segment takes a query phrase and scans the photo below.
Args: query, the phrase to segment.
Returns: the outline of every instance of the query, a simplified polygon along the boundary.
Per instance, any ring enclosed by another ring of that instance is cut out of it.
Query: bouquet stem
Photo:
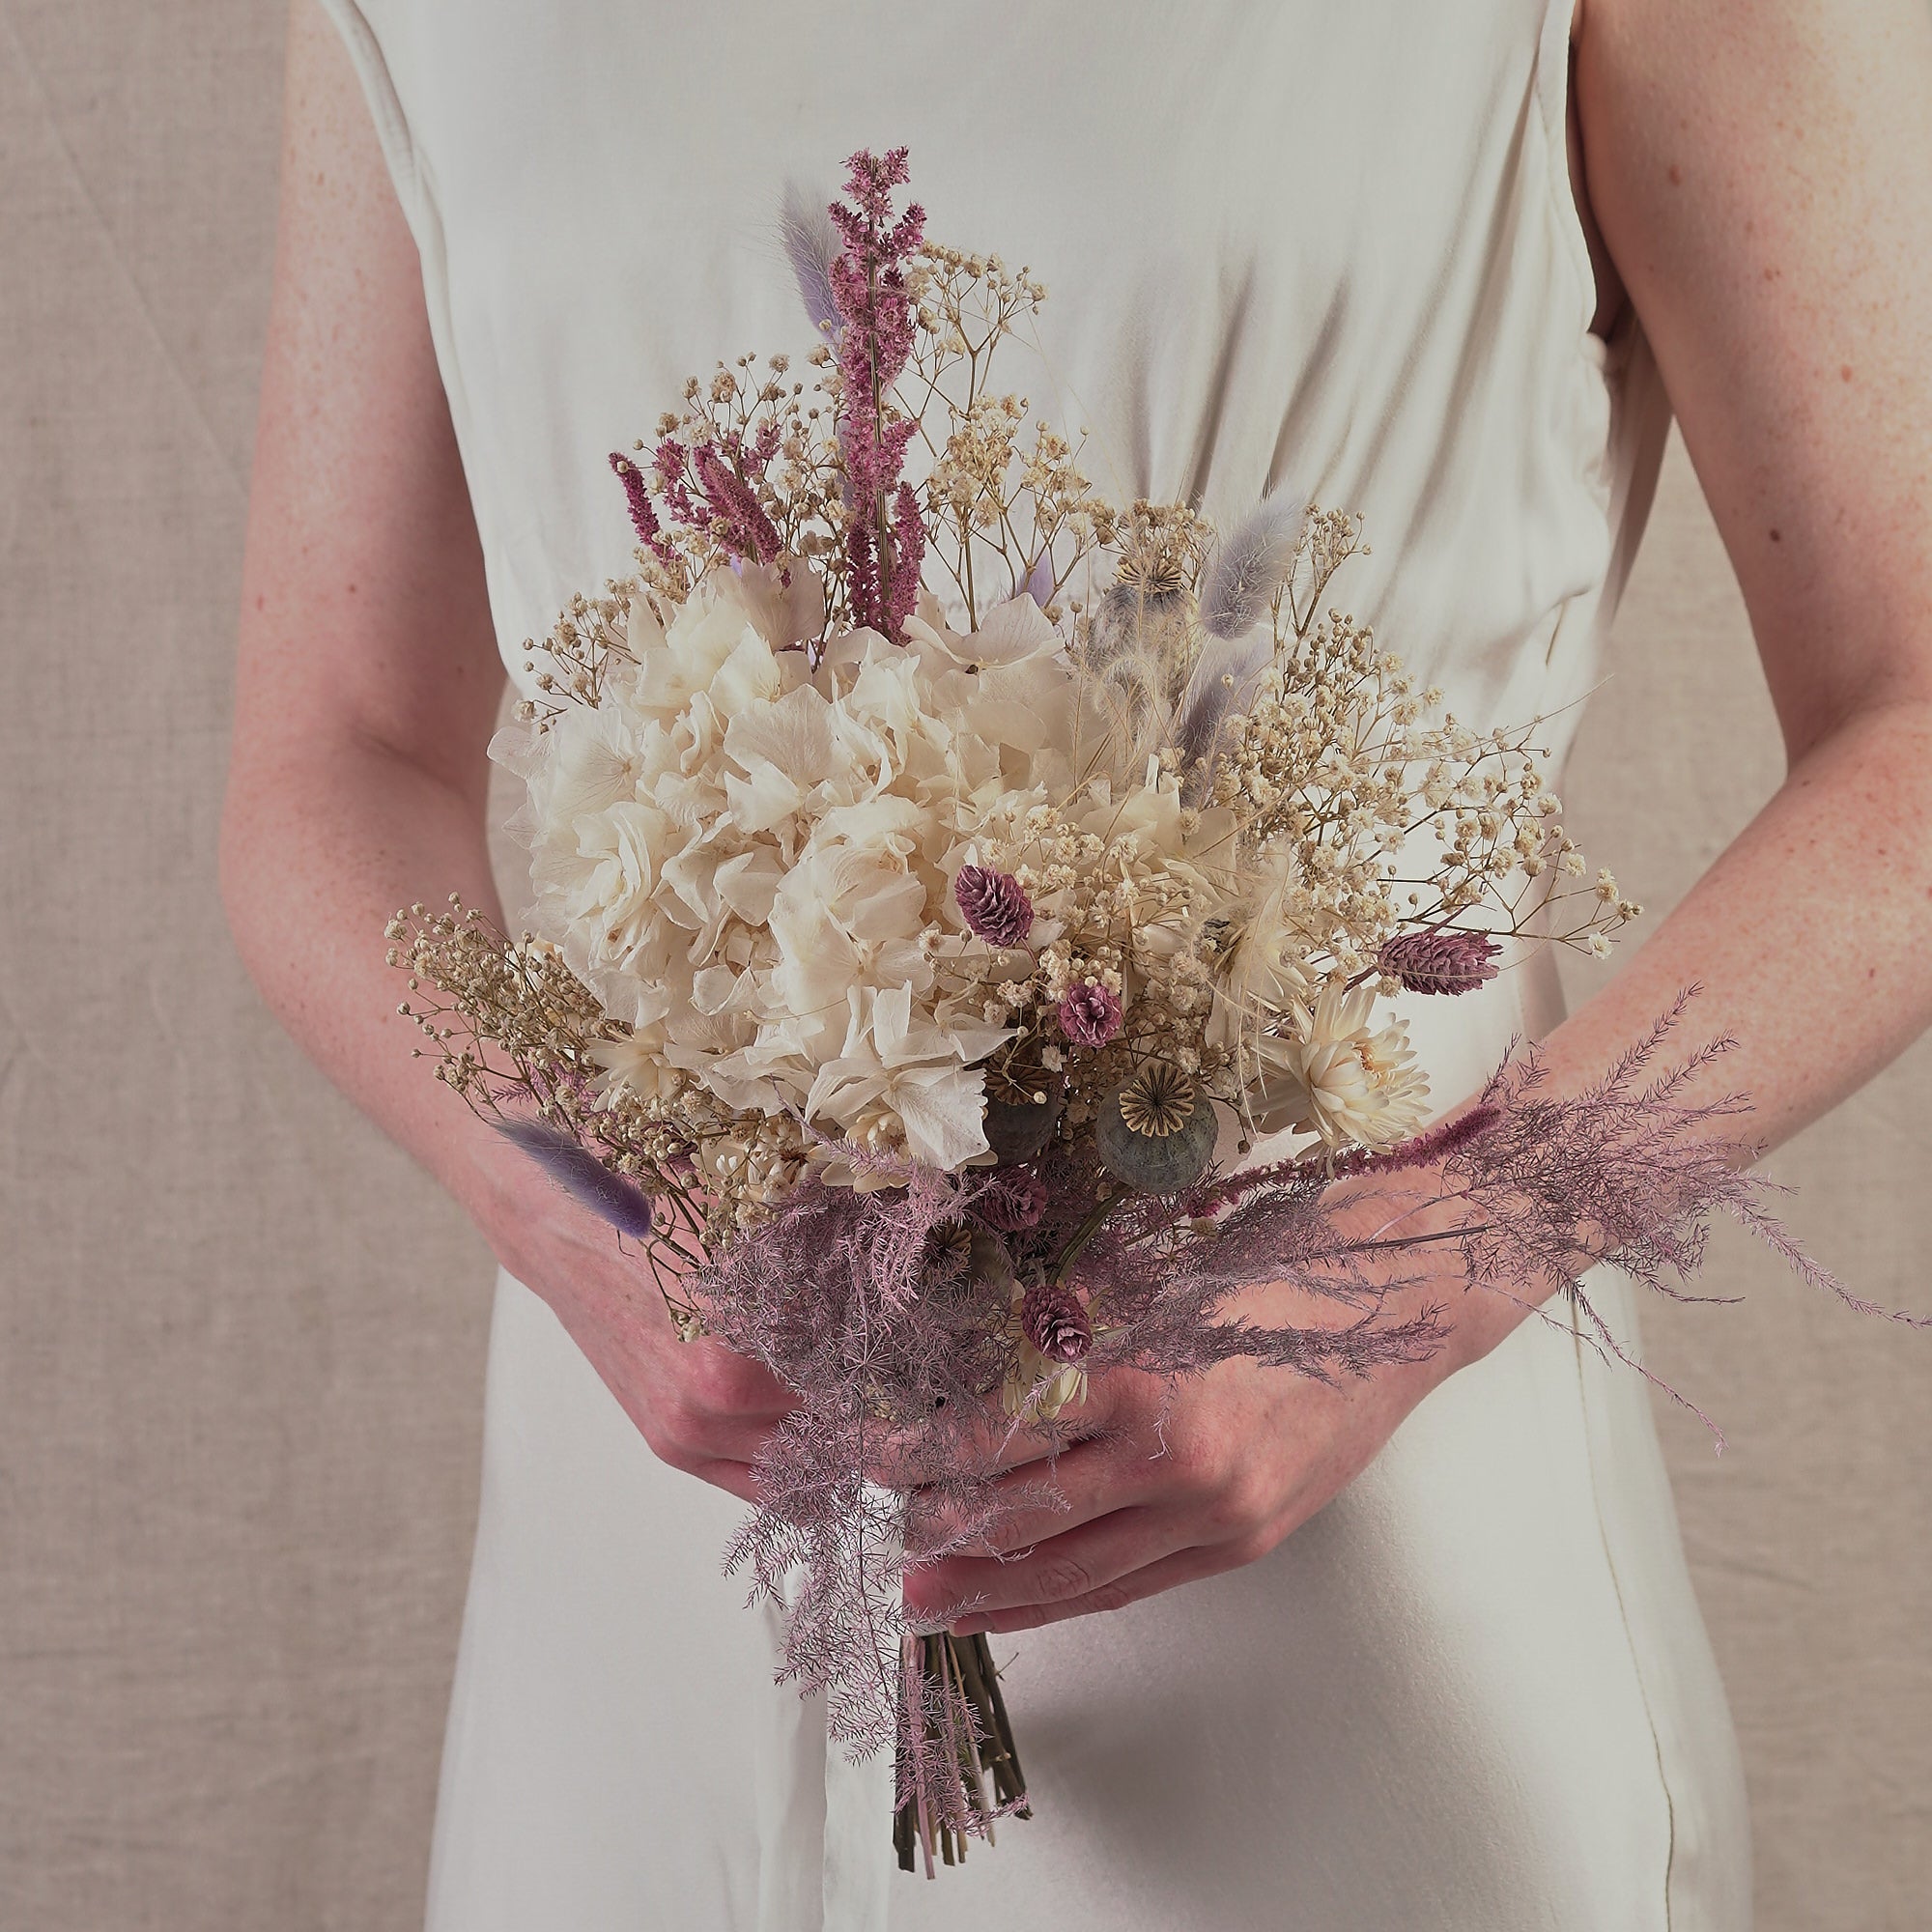
[[[899,1868],[914,1871],[917,1844],[928,1877],[935,1876],[934,1848],[948,1866],[964,1860],[967,1835],[983,1835],[991,1844],[997,1815],[1031,1816],[1024,1779],[987,1639],[983,1634],[964,1637],[944,1633],[902,1639],[897,1793],[892,1832]],[[989,1776],[993,1786],[989,1804],[986,1781]]]

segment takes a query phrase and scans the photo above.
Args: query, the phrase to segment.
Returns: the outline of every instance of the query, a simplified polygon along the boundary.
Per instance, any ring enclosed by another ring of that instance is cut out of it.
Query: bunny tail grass
[[[650,1198],[631,1180],[613,1173],[577,1141],[536,1119],[498,1122],[497,1130],[531,1158],[566,1193],[625,1235],[639,1240],[650,1235],[654,1221]]]

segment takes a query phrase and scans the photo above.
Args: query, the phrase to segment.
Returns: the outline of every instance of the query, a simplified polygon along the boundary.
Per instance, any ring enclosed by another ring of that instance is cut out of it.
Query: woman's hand
[[[1242,1357],[1177,1382],[1120,1369],[1093,1378],[1083,1406],[1063,1415],[1083,1438],[1058,1456],[1046,1479],[1065,1506],[1029,1504],[1041,1483],[1044,1444],[1031,1435],[1015,1438],[998,1485],[1017,1507],[985,1541],[985,1554],[953,1554],[909,1575],[904,1597],[912,1614],[927,1619],[965,1605],[952,1627],[956,1633],[1009,1632],[1122,1606],[1174,1586],[1256,1561],[1321,1509],[1368,1464],[1414,1406],[1453,1371],[1486,1351],[1522,1312],[1498,1298],[1465,1294],[1459,1249],[1446,1242],[1438,1262],[1428,1264],[1428,1246],[1403,1251],[1407,1285],[1392,1291],[1382,1315],[1396,1321],[1433,1307],[1441,1311],[1444,1339],[1427,1358],[1329,1385]],[[1412,1182],[1402,1189],[1350,1182],[1346,1225],[1368,1236],[1402,1216],[1401,1234],[1445,1230],[1459,1218],[1455,1209],[1418,1209]],[[1336,1303],[1280,1286],[1256,1291],[1227,1312],[1262,1326],[1334,1325],[1353,1316]]]
[[[789,1390],[768,1371],[711,1338],[680,1339],[644,1254],[542,1179],[513,1170],[503,1182],[506,1199],[478,1213],[503,1265],[547,1303],[661,1461],[751,1501],[754,1499],[751,1465],[770,1429],[794,1404]]]

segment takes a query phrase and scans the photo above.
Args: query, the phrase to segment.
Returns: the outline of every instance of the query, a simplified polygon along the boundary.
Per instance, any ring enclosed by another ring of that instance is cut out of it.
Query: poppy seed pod
[[[1211,1105],[1191,1077],[1160,1063],[1143,1068],[1100,1104],[1096,1125],[1096,1148],[1106,1171],[1139,1191],[1162,1195],[1179,1192],[1201,1179],[1211,1160],[1219,1127]]]
[[[1031,1159],[1047,1146],[1061,1116],[1065,1085],[1056,1079],[1043,1089],[1045,1097],[1040,1100],[1007,1101],[989,1098],[985,1104],[984,1128],[987,1144],[1003,1165]]]

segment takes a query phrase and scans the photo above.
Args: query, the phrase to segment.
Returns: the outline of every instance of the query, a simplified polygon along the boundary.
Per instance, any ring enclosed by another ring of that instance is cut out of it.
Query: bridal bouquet
[[[440,1076],[627,1237],[683,1334],[711,1333],[782,1377],[797,1398],[756,1467],[760,1503],[728,1553],[788,1615],[784,1674],[825,1696],[831,1731],[855,1752],[896,1751],[900,1862],[948,1861],[1026,1794],[987,1640],[913,1628],[898,1588],[907,1566],[986,1545],[1011,1435],[1067,1439],[1091,1376],[1121,1367],[1179,1378],[1238,1355],[1327,1379],[1420,1357],[1439,1339],[1438,1315],[1412,1294],[1416,1255],[1523,1300],[1569,1294],[1577,1242],[1654,1285],[1695,1266],[1711,1211],[1726,1210],[1784,1244],[1709,1125],[1737,1102],[1691,1104],[1683,1090],[1715,1048],[1658,1071],[1669,1017],[1590,1094],[1546,1098],[1532,1055],[1511,1059],[1468,1108],[1438,1124],[1392,997],[1466,995],[1495,976],[1515,941],[1604,948],[1636,910],[1565,835],[1531,732],[1468,729],[1327,597],[1362,542],[1356,519],[1273,497],[1221,533],[1182,503],[1107,503],[1080,471],[1080,447],[991,380],[999,353],[1044,299],[1029,271],[927,241],[899,150],[852,158],[844,203],[787,211],[786,237],[816,340],[804,378],[781,355],[719,364],[616,469],[639,538],[637,575],[574,602],[529,659],[535,696],[492,750],[528,787],[517,827],[530,853],[530,931],[511,939],[464,907],[401,913],[388,930]],[[1380,1175],[1411,1218],[1368,1236],[1343,1218],[1338,1181]],[[1236,1312],[1243,1290],[1279,1282],[1303,1292],[1309,1325],[1263,1327]]]

